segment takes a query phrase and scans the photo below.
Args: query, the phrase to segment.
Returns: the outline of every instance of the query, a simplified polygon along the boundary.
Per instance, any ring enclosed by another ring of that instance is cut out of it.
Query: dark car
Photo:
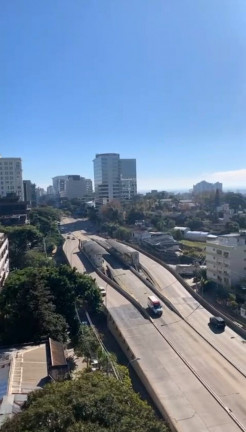
[[[214,317],[210,317],[209,324],[213,326],[219,328],[225,328],[225,322],[223,318],[222,317],[218,317],[212,316]]]

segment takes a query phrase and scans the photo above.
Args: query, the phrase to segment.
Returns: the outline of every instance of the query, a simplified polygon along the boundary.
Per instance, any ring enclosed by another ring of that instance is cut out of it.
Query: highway
[[[141,315],[127,300],[108,285],[107,290],[107,307],[116,322],[135,356],[140,359],[135,366],[143,371],[160,403],[164,406],[178,430],[182,431],[212,431],[210,432],[245,430],[246,424],[246,385],[245,377],[190,326],[176,314],[163,304],[163,316],[151,322],[145,319]],[[200,313],[205,312],[189,295],[173,276],[161,266],[156,271],[156,263],[144,256],[140,255],[141,262],[151,273],[156,281],[162,288],[165,294],[186,316],[195,325],[199,316],[199,331],[205,331],[205,319],[200,320]],[[147,298],[152,291],[130,271],[124,268],[113,258],[110,263],[117,275],[117,280],[121,286],[127,290],[146,308]],[[207,317],[205,336],[209,335],[219,341],[220,348],[224,346],[232,332],[234,339],[229,339],[231,343],[239,344],[242,349],[239,357],[244,353],[245,360],[245,345],[239,343],[238,337],[231,330],[227,329],[224,333],[215,335],[209,328]],[[79,264],[78,254],[74,257],[74,251],[78,245],[78,240],[66,240],[64,248],[68,256],[72,257],[70,264],[84,271],[83,264]],[[105,282],[91,271],[91,275],[96,278],[99,284],[105,286]],[[74,234],[79,238],[89,238],[77,230]],[[231,353],[233,358],[238,361],[236,353]],[[245,368],[242,362],[239,358],[239,365]],[[226,352],[229,358],[229,346]],[[238,423],[233,422],[234,417]],[[167,273],[165,276],[163,270]]]
[[[246,341],[244,340],[236,333],[228,327],[226,327],[224,332],[220,333],[214,333],[208,325],[211,314],[193,298],[176,278],[162,266],[149,258],[146,255],[139,253],[140,261],[152,276],[160,290],[171,302],[188,322],[224,355],[231,360],[236,367],[238,367],[246,376]]]
[[[242,422],[246,424],[246,380],[244,376],[224,358],[209,344],[199,334],[195,332],[193,327],[189,326],[184,320],[179,317],[162,302],[163,310],[163,316],[154,320],[156,326],[161,334],[166,337],[183,356],[196,371],[206,384],[218,395],[225,405],[229,407]],[[119,281],[122,287],[126,286],[143,307],[147,307],[147,297],[153,293],[141,280],[130,271],[119,267],[118,262],[114,271],[118,275],[116,280]],[[225,342],[223,345],[228,343],[228,336],[224,332],[220,334],[214,334],[208,326],[208,318],[206,324],[206,328],[214,338],[218,338]],[[241,343],[240,347],[241,349],[240,354],[244,353],[244,365],[246,352],[245,345]],[[233,333],[234,338],[238,336],[230,330],[229,334]],[[232,339],[233,342],[239,341],[237,340]],[[227,358],[231,359],[228,353]]]

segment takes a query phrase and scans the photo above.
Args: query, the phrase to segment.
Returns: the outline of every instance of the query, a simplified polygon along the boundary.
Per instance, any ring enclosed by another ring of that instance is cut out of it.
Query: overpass
[[[231,432],[242,430],[246,430],[246,397],[245,374],[245,346],[237,335],[231,330],[226,328],[225,332],[221,334],[213,334],[207,324],[209,315],[184,289],[179,286],[173,275],[164,273],[160,268],[156,268],[156,263],[147,261],[145,256],[140,255],[140,260],[152,275],[156,284],[175,305],[181,313],[178,315],[163,303],[163,316],[154,320],[144,318],[134,306],[120,294],[108,285],[90,268],[83,257],[73,252],[71,261],[71,250],[78,248],[78,239],[87,239],[86,235],[75,231],[76,240],[67,240],[64,249],[72,265],[77,267],[80,272],[85,270],[96,278],[99,285],[107,286],[107,305],[109,320],[109,326],[114,335],[129,358],[134,360],[132,364],[163,416],[168,419],[174,430],[184,432],[190,431]],[[108,263],[118,284],[135,298],[143,308],[147,306],[147,297],[153,291],[127,268],[115,261],[115,257]]]

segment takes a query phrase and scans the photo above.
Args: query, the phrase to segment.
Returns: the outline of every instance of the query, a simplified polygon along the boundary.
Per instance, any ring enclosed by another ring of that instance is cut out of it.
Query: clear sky
[[[93,178],[93,160],[95,153],[118,152],[123,157],[137,158],[138,182],[139,190],[189,188],[198,180],[222,181],[227,186],[246,186],[246,0],[6,0],[2,0],[0,19],[1,61],[0,76],[0,153],[5,157],[23,157],[23,176],[41,186],[49,185],[54,175],[77,174]]]

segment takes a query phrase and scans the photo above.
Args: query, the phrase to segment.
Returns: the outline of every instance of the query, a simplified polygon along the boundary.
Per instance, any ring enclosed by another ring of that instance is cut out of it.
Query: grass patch
[[[199,242],[187,240],[182,240],[179,242],[185,246],[185,247],[189,248],[193,248],[197,249],[201,251],[205,251],[204,250],[206,246],[206,243],[204,242]]]

